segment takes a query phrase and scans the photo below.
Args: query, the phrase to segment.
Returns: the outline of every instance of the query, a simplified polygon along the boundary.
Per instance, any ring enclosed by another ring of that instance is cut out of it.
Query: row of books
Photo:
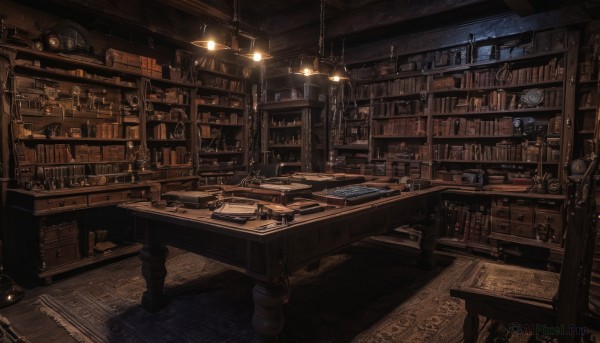
[[[214,77],[205,75],[201,80],[197,80],[196,83],[201,86],[211,87],[223,89],[236,92],[243,92],[243,82],[236,80],[231,80],[227,78],[221,77]]]
[[[485,95],[460,97],[453,96],[441,97],[435,97],[433,101],[432,113],[478,112],[515,110],[523,108],[528,108],[522,100],[523,94],[511,93],[501,90],[494,90]],[[562,88],[548,88],[543,90],[543,94],[542,101],[535,107],[550,108],[557,108],[562,107],[563,97]]]
[[[196,66],[203,69],[221,72],[224,73],[228,73],[229,69],[227,64],[219,61],[213,57],[207,56],[201,56],[197,58],[196,62]]]
[[[461,78],[460,84],[462,89],[468,89],[511,85],[511,86],[532,84],[550,81],[562,80],[564,76],[564,67],[558,64],[557,59],[553,59],[543,65],[532,66],[504,71],[497,68],[491,68],[479,71],[465,71]]]
[[[393,136],[422,136],[426,135],[426,118],[420,117],[415,118],[395,118],[384,121],[378,121],[374,123],[374,135]]]
[[[450,117],[446,119],[433,119],[433,136],[440,136],[509,136],[513,135],[513,117],[504,117],[484,120],[480,118],[475,118],[471,119],[465,118],[454,118]]]
[[[460,241],[467,241],[487,243],[491,228],[490,214],[488,209],[484,206],[480,205],[469,205],[456,203],[447,200],[442,201],[441,214],[440,237],[454,238]]]
[[[413,94],[425,91],[427,86],[425,77],[418,76],[416,77],[404,78],[380,82],[361,85],[356,88],[356,97],[360,99],[390,96],[398,96],[406,94]]]
[[[433,144],[433,159],[438,159],[464,161],[491,161],[538,162],[541,153],[541,158],[542,162],[558,162],[560,157],[560,150],[550,146],[540,147],[533,145],[525,145],[518,143],[512,143],[500,142],[495,145],[485,145],[477,143],[466,143],[461,145],[437,144]]]
[[[423,114],[424,110],[424,107],[422,102],[418,100],[405,101],[403,100],[398,100],[394,101],[377,101],[373,103],[372,110],[373,117],[386,117],[391,116],[410,115],[414,115]]]
[[[153,149],[151,152],[151,156],[154,161],[162,163],[163,166],[178,165],[187,164],[189,161],[189,155],[186,147],[177,147],[173,148],[169,147],[164,147],[159,149]]]

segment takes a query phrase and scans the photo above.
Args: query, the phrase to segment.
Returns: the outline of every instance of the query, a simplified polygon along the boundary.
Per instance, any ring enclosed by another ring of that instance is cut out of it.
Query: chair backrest
[[[596,143],[591,162],[585,174],[579,179],[570,179],[568,184],[567,229],[563,260],[558,290],[554,303],[556,311],[556,323],[559,328],[562,324],[568,329],[571,325],[581,323],[581,312],[587,309],[588,294],[595,237],[597,216],[595,212],[595,191],[597,180],[596,173],[598,166],[598,143]],[[567,342],[574,341],[578,335],[564,337]]]

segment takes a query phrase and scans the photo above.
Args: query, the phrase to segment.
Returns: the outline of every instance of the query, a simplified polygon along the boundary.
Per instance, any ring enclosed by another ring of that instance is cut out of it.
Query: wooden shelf
[[[227,78],[242,79],[242,76],[236,75],[231,74],[218,71],[209,69],[201,68],[196,68],[197,72],[202,72],[209,73],[215,75],[227,77]]]
[[[523,198],[536,199],[557,200],[562,201],[566,200],[566,196],[564,195],[530,193],[527,191],[511,191],[489,190],[486,189],[487,186],[484,186],[483,190],[475,190],[473,186],[453,185],[447,185],[451,187],[444,192],[448,194],[468,195],[497,196],[510,197]]]
[[[432,162],[455,163],[460,163],[483,164],[538,164],[538,161],[503,161],[477,160],[479,161],[473,160],[462,160],[442,159],[433,159]],[[541,162],[545,165],[558,165],[558,162]]]
[[[460,136],[456,135],[458,136],[434,136],[431,138],[436,139],[498,139],[515,138],[521,139],[528,138],[527,136],[521,135],[520,136],[510,135],[505,136],[503,135],[482,135],[464,136]]]
[[[147,141],[147,143],[155,142],[158,143],[167,143],[174,142],[178,143],[187,142],[187,140],[185,139],[158,139],[148,138]]]
[[[420,98],[421,93],[419,92],[417,93],[409,93],[403,94],[389,95],[375,96],[362,98],[358,98],[354,101],[360,102],[369,101],[374,100],[374,101],[378,100],[400,98],[404,98],[411,99]],[[422,92],[426,92],[425,90]]]
[[[546,81],[536,82],[519,84],[511,85],[497,85],[485,87],[465,88],[457,88],[441,89],[430,91],[434,94],[451,93],[458,93],[462,92],[467,93],[471,93],[486,92],[503,89],[523,89],[541,86],[560,85],[564,82],[561,80],[548,80]]]
[[[288,101],[270,102],[259,105],[260,110],[285,110],[289,109],[296,110],[303,107],[321,108],[326,104],[323,102],[312,100],[290,100]]]
[[[133,164],[134,162],[135,161],[127,160],[121,160],[117,161],[99,161],[95,162],[87,161],[76,161],[64,163],[31,163],[37,166],[54,166],[73,165],[77,165],[98,164],[124,164],[129,163]]]
[[[490,253],[492,250],[492,248],[489,244],[480,242],[470,241],[462,241],[455,238],[442,237],[437,239],[435,243],[442,245],[455,248],[464,249],[471,248],[475,250]]]
[[[153,119],[148,119],[147,122],[149,124],[156,124],[163,123],[172,124],[176,124],[182,121],[177,120],[170,120],[165,119],[161,120]],[[183,121],[184,124],[188,124],[191,122],[187,121]]]
[[[369,151],[368,144],[349,144],[347,145],[334,145],[333,147],[334,149],[343,150],[362,150]]]
[[[375,139],[427,139],[427,135],[373,135],[372,138]]]
[[[197,121],[197,124],[201,124],[214,126],[233,127],[242,127],[245,125],[241,124],[237,124],[221,123],[209,122],[205,122]]]
[[[406,115],[386,116],[375,116],[371,119],[376,120],[386,120],[390,119],[407,118],[412,118],[427,117],[427,115],[421,114],[411,114],[410,115]]]
[[[165,105],[170,106],[174,106],[189,107],[189,105],[188,104],[180,103],[168,102],[157,100],[145,100],[148,102],[154,104]]]
[[[210,108],[218,109],[222,109],[236,111],[242,111],[245,109],[242,107],[235,107],[219,105],[207,104],[195,104],[199,107]]]
[[[142,245],[138,243],[127,246],[122,246],[115,248],[109,252],[88,257],[84,257],[78,260],[68,263],[63,264],[41,272],[37,276],[43,279],[51,277],[75,269],[123,256],[136,254],[140,252]]]
[[[244,95],[245,97],[246,93],[245,92],[235,91],[230,90],[228,89],[216,87],[204,86],[196,85],[195,87],[199,90],[203,90],[212,92],[213,91],[220,92],[228,94]]]
[[[279,129],[296,128],[301,128],[302,126],[302,124],[298,124],[296,125],[277,126],[269,126],[268,129]]]
[[[42,74],[49,76],[58,77],[69,80],[73,81],[89,83],[126,89],[137,89],[136,85],[131,85],[128,83],[119,83],[115,80],[109,80],[108,78],[90,77],[82,77],[70,74],[66,71],[62,72],[62,71],[49,70],[45,68],[38,67],[26,65],[20,65],[16,64],[15,68],[20,71],[28,71],[38,76]]]
[[[490,239],[507,242],[530,246],[533,246],[541,248],[545,248],[561,254],[563,253],[563,249],[557,244],[551,243],[547,243],[531,238],[510,235],[508,234],[496,233],[492,232],[488,237]]]
[[[435,113],[431,115],[435,117],[438,116],[446,116],[444,117],[453,116],[469,116],[492,115],[497,115],[519,114],[526,113],[524,114],[533,113],[558,112],[564,110],[560,107],[556,107],[546,108],[543,107],[539,108],[530,108],[510,110],[492,111],[478,111],[462,112],[440,113]]]
[[[299,148],[302,146],[299,144],[268,144],[269,147],[274,148]]]
[[[69,142],[73,143],[82,142],[99,142],[104,143],[117,142],[121,143],[130,141],[139,143],[140,139],[115,138],[84,138],[62,137],[56,137],[54,138],[31,138],[19,139],[16,141],[33,142],[43,142],[47,143],[54,142]]]
[[[236,155],[243,154],[243,152],[241,151],[215,151],[217,152],[212,151],[206,152],[208,151],[200,151],[199,150],[198,155],[205,156],[228,155]]]
[[[419,163],[423,162],[423,160],[409,159],[398,159],[390,158],[392,159],[380,158],[372,158],[371,161],[378,161],[389,162],[394,163],[392,162],[407,163],[412,163],[414,162]]]

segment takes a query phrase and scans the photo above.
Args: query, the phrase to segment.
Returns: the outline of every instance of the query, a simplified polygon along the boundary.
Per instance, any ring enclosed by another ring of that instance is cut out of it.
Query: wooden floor
[[[42,313],[38,308],[36,301],[38,296],[45,293],[51,294],[62,290],[76,290],[80,287],[100,282],[105,276],[105,274],[96,272],[82,272],[62,279],[56,280],[52,285],[45,286],[25,287],[26,295],[19,303],[0,309],[0,314],[8,319],[19,334],[23,335],[32,343],[62,342],[69,343],[78,342],[70,336],[66,330],[55,323],[51,317]],[[125,267],[119,269],[121,273],[140,273],[140,268],[141,262],[135,255],[126,260],[113,261]],[[169,259],[182,253],[182,250],[170,249]],[[412,297],[419,296],[416,292]],[[456,330],[462,329],[457,326]]]

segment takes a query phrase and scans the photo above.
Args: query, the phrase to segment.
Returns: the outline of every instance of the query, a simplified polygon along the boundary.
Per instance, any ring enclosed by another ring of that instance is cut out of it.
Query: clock
[[[571,175],[582,175],[586,172],[587,166],[584,160],[580,159],[576,159],[572,161],[571,160],[570,167]]]
[[[515,118],[513,121],[514,135],[523,135],[524,128],[524,124],[522,119],[518,118]]]
[[[47,49],[51,51],[70,52],[91,52],[91,40],[88,31],[80,25],[71,21],[64,21],[53,25],[48,31],[47,30],[45,41]]]
[[[555,178],[552,178],[548,180],[547,188],[549,194],[554,194],[556,195],[561,193],[561,186],[559,180]]]
[[[58,51],[60,47],[60,41],[59,37],[55,33],[49,32],[45,35],[45,46],[48,51]]]
[[[544,94],[542,90],[537,88],[532,88],[534,89],[528,89],[523,91],[521,98],[522,102],[528,107],[536,107],[540,105],[543,101],[544,99]]]

